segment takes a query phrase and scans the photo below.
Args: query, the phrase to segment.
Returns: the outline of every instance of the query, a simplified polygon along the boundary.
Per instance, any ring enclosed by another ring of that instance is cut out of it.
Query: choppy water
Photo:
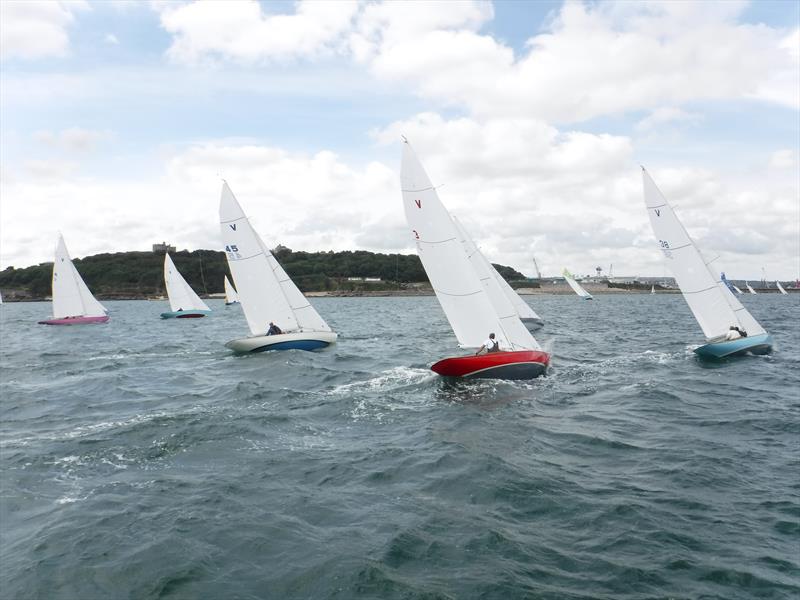
[[[621,295],[584,302],[573,296],[530,298],[548,324],[537,337],[555,352],[550,375],[531,382],[480,381],[449,384],[427,370],[432,361],[455,353],[455,341],[434,298],[317,299],[313,302],[341,336],[331,350],[232,356],[222,343],[246,332],[240,309],[212,302],[213,317],[186,321],[160,321],[163,302],[108,302],[112,318],[108,325],[57,328],[35,325],[50,312],[45,303],[0,306],[2,411],[0,597],[5,598],[91,599],[154,598],[798,598],[800,591],[800,296],[745,296],[746,305],[773,335],[779,347],[774,355],[703,364],[690,350],[702,337],[680,295]]]

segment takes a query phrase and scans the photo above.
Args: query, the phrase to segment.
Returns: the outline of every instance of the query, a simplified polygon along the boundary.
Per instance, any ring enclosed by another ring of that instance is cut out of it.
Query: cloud
[[[684,123],[691,124],[699,121],[703,118],[699,114],[687,112],[679,108],[673,107],[661,107],[654,110],[646,117],[638,122],[635,127],[638,131],[647,132],[658,128],[668,123]]]
[[[773,152],[770,161],[770,167],[776,169],[792,169],[797,168],[798,160],[796,151],[791,149],[784,149]]]
[[[113,33],[109,33],[105,35],[104,40],[107,44],[114,45],[119,45],[119,41],[116,35],[112,34]]]
[[[14,58],[27,59],[34,59],[50,57],[61,57],[67,55],[70,47],[68,29],[73,23],[77,12],[89,9],[89,5],[81,0],[70,1],[44,0],[3,0],[0,4],[0,48],[3,52],[0,56],[3,60]]]
[[[34,138],[41,143],[55,148],[69,152],[88,152],[92,151],[101,143],[111,138],[112,134],[108,131],[102,131],[90,130],[77,127],[71,127],[58,132],[53,132],[46,130],[39,131],[34,133]]]
[[[261,5],[254,0],[241,0],[237,2],[198,2],[177,5],[166,3],[158,5],[162,27],[175,37],[167,53],[170,59],[178,63],[195,64],[208,59],[223,59],[246,63],[287,60],[304,57],[313,57],[336,52],[351,24],[358,7],[357,1],[331,0],[323,2],[305,0],[297,1],[295,14],[264,15]]]

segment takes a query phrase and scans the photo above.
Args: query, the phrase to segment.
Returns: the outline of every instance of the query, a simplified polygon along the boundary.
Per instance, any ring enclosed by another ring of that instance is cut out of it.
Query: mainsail
[[[642,167],[645,203],[652,227],[661,249],[686,301],[708,340],[725,335],[731,326],[740,326],[750,335],[764,334],[764,330],[736,298],[723,281],[712,273],[702,255],[668,203],[646,170]]]
[[[574,292],[579,296],[585,299],[590,299],[594,297],[588,292],[577,282],[572,274],[565,268],[562,273],[562,275]]]
[[[498,291],[505,301],[505,307],[499,313],[466,252],[455,224],[440,200],[426,173],[407,141],[403,145],[401,169],[401,185],[405,215],[415,241],[418,253],[438,299],[459,342],[464,347],[480,347],[490,332],[495,333],[500,346],[507,350],[539,350],[539,345],[519,320],[516,313],[498,286]],[[499,305],[503,304],[498,294],[494,299]]]
[[[223,181],[220,205],[220,220],[222,237],[229,266],[250,331],[254,335],[266,334],[270,322],[277,324],[284,332],[305,331],[318,331],[331,332],[330,328],[288,276],[254,230],[228,185]]]
[[[210,309],[205,303],[192,289],[177,269],[168,253],[166,253],[164,264],[164,275],[167,293],[172,312],[196,310],[210,311]]]
[[[63,236],[59,235],[56,248],[52,279],[52,300],[53,315],[55,319],[80,316],[97,317],[104,316],[107,311],[94,297],[73,264],[66,247]]]

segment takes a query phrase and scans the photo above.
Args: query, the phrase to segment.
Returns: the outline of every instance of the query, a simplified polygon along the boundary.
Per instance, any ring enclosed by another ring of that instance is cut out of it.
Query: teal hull
[[[205,316],[211,314],[211,311],[201,310],[189,310],[185,311],[165,312],[160,315],[162,319],[179,318],[200,318]]]
[[[767,333],[755,336],[750,336],[733,340],[707,344],[694,350],[698,355],[707,358],[721,358],[749,353],[761,355],[770,353],[772,350],[772,339],[770,335]]]

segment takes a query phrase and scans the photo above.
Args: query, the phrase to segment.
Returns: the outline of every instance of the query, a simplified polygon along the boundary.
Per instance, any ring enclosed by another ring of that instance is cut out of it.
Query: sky
[[[597,266],[621,276],[668,276],[644,209],[640,164],[645,166],[706,255],[732,279],[794,279],[800,277],[800,3],[791,1],[537,2],[225,1],[0,1],[0,269],[51,262],[58,232],[62,232],[73,257],[146,249],[163,240],[182,249],[221,249],[218,209],[221,180],[225,179],[269,248],[281,244],[296,250],[361,250],[414,253],[413,237],[403,216],[399,178],[401,135],[409,139],[448,208],[461,221],[489,259],[533,276],[533,256],[545,275],[594,273]]]

